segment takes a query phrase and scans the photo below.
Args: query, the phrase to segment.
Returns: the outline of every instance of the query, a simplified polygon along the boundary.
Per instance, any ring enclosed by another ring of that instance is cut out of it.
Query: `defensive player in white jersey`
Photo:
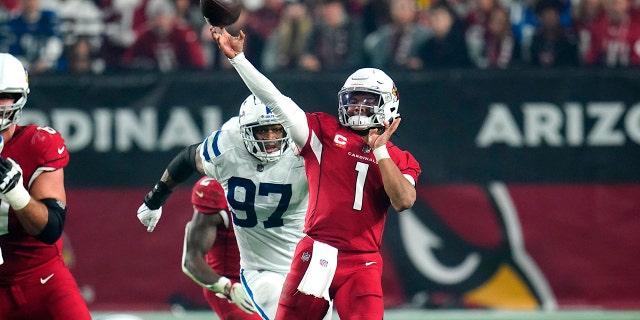
[[[411,208],[416,199],[415,185],[421,171],[418,161],[407,151],[402,150],[389,140],[402,121],[398,112],[399,96],[394,81],[380,69],[362,68],[350,75],[338,93],[338,117],[322,112],[306,113],[290,98],[281,93],[275,85],[252,65],[243,54],[245,35],[232,36],[224,28],[210,27],[212,36],[250,90],[268,106],[290,135],[295,147],[305,160],[306,172],[309,183],[309,202],[304,231],[306,235],[299,243],[282,291],[276,316],[277,320],[304,320],[321,319],[325,314],[332,298],[340,319],[378,320],[384,317],[383,295],[381,282],[383,263],[380,248],[388,209],[391,205],[398,212]]]
[[[244,299],[248,296],[259,315],[265,319],[274,319],[282,286],[289,269],[296,244],[304,236],[302,231],[308,202],[308,189],[303,160],[292,151],[290,140],[282,126],[267,107],[251,94],[242,103],[239,114],[239,129],[214,131],[203,142],[187,147],[172,160],[155,186],[145,197],[137,215],[149,232],[153,231],[162,212],[162,206],[174,188],[180,183],[186,180],[196,171],[217,180],[224,188],[227,201],[232,210],[232,219],[240,253],[241,278],[242,286],[222,276],[216,282],[204,285],[209,289],[228,296],[242,309]],[[254,308],[243,308],[250,314]]]

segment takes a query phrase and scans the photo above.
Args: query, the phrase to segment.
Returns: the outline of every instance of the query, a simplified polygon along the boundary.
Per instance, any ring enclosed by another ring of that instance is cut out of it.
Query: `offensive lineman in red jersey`
[[[382,319],[384,314],[383,295],[381,281],[383,260],[379,251],[387,212],[390,205],[398,212],[412,207],[416,199],[415,185],[421,170],[417,161],[409,152],[401,150],[389,141],[400,122],[398,111],[399,97],[393,80],[379,69],[367,68],[358,70],[348,78],[339,93],[339,119],[325,113],[306,113],[294,102],[283,94],[247,60],[243,53],[244,33],[234,38],[225,30],[211,27],[212,36],[253,94],[269,107],[288,132],[304,159],[309,188],[309,202],[304,231],[306,235],[297,245],[292,264],[280,297],[276,318],[281,320],[304,319],[321,319],[329,306],[328,301],[332,298],[340,319]]]
[[[36,320],[45,319],[66,320],[70,319],[79,320],[92,319],[73,277],[62,258],[63,241],[61,237],[66,213],[66,199],[63,168],[68,164],[69,156],[62,136],[51,128],[32,125],[21,126],[17,124],[29,91],[27,74],[22,64],[12,55],[0,53],[0,133],[2,138],[0,156],[0,320]]]
[[[230,216],[227,202],[223,188],[216,180],[204,176],[193,186],[191,200],[194,210],[192,220],[186,225],[183,251],[182,266],[183,272],[203,288],[203,294],[213,311],[223,320],[262,320],[258,313],[248,314],[231,301],[231,291],[233,284],[238,284],[241,293],[245,293],[239,284],[240,256]],[[206,283],[217,283],[220,277],[225,277],[231,280],[232,285],[228,287],[228,292],[224,296],[211,290]],[[244,299],[237,300],[247,308],[251,306],[251,302],[245,294]]]

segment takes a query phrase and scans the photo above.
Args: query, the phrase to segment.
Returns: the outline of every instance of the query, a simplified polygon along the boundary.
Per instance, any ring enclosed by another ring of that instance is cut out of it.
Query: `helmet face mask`
[[[22,109],[24,105],[19,103],[5,104],[0,104],[0,132],[4,131],[19,120],[22,113]]]
[[[9,103],[5,102],[0,104],[0,133],[19,121],[23,108],[26,103],[29,91],[28,82],[28,75],[21,62],[10,54],[0,53],[0,100],[14,100]]]
[[[286,133],[269,108],[253,95],[249,95],[241,105],[239,116],[239,124],[240,132],[246,148],[250,153],[261,161],[266,162],[273,162],[279,160],[283,155],[290,142],[290,140]],[[277,136],[281,131],[282,135],[277,138],[271,139],[262,139],[258,136],[268,136],[270,132],[276,133]]]
[[[384,121],[391,123],[395,118],[399,117],[398,111],[399,97],[395,84],[392,79],[379,69],[369,68],[362,68],[351,74],[338,94],[339,105],[338,110],[338,116],[340,123],[344,126],[349,127],[355,130],[364,130],[379,127],[384,127]]]
[[[339,114],[341,122],[356,130],[364,130],[370,128],[376,121],[376,119],[383,115],[378,114],[383,110],[380,106],[381,99],[379,94],[375,92],[363,89],[359,91],[343,91],[339,96],[340,103]]]

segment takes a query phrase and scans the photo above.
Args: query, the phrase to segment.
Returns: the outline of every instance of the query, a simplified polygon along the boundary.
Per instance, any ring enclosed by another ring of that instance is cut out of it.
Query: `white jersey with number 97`
[[[240,264],[243,269],[266,270],[283,273],[288,272],[296,245],[303,236],[303,230],[308,201],[308,186],[302,157],[297,156],[290,147],[278,161],[266,163],[259,160],[248,152],[238,130],[223,130],[211,133],[201,144],[200,153],[206,175],[220,182],[225,190],[227,201],[232,209],[232,218],[241,258]]]

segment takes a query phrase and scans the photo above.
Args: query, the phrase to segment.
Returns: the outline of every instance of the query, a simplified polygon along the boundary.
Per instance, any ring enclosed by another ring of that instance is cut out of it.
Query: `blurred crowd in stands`
[[[242,30],[251,38],[245,51],[249,59],[264,72],[299,70],[308,72],[352,70],[363,66],[412,71],[454,68],[503,69],[534,67],[545,68],[598,66],[612,68],[640,66],[640,0],[243,0],[244,9],[238,21],[227,28],[233,35]],[[0,52],[10,52],[21,60],[31,73],[94,74],[133,71],[217,70],[230,68],[228,61],[220,56],[199,8],[199,0],[0,0]]]

